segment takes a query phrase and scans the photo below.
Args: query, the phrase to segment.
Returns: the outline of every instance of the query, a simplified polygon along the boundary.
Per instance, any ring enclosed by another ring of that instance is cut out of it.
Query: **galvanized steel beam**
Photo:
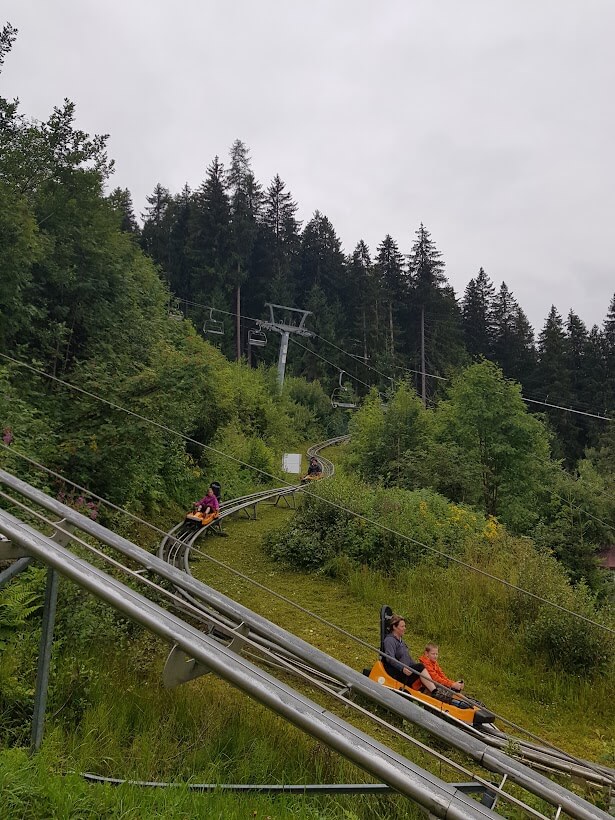
[[[335,677],[358,693],[384,706],[393,713],[426,730],[435,737],[465,753],[488,770],[502,775],[506,774],[509,779],[578,820],[613,820],[608,814],[562,786],[458,728],[449,724],[366,677],[234,601],[143,550],[133,543],[110,531],[4,471],[0,469],[0,481],[36,503],[63,516],[80,528],[171,582],[230,618],[245,622],[256,633],[267,638],[321,671]]]
[[[171,643],[175,643],[222,678],[254,698],[301,729],[319,739],[377,778],[425,808],[430,813],[447,820],[495,820],[497,815],[448,784],[416,766],[398,754],[272,677],[242,657],[235,654],[197,629],[33,529],[6,512],[0,511],[0,530],[8,535],[31,554],[126,615]]]

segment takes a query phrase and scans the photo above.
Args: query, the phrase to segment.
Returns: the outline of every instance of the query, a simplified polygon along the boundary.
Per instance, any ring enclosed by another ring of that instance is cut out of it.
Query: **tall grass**
[[[187,783],[290,783],[363,782],[367,777],[349,763],[211,675],[167,692],[159,679],[168,647],[155,638],[133,631],[120,652],[79,660],[88,673],[77,687],[70,674],[71,655],[58,656],[43,751],[32,760],[19,748],[0,752],[0,791],[3,801],[1,818],[206,817],[392,818],[413,817],[417,813],[403,797],[314,797],[194,794],[181,787],[160,791],[88,785],[71,772],[87,771],[119,778]],[[386,602],[408,618],[408,641],[416,655],[430,639],[441,644],[441,663],[452,676],[464,676],[471,692],[511,719],[579,755],[614,765],[612,679],[562,676],[537,657],[528,657],[512,593],[480,577],[430,561],[387,574],[338,556],[327,575],[296,572],[270,560],[261,549],[262,535],[273,525],[294,515],[290,510],[262,508],[258,521],[239,520],[229,525],[227,539],[208,539],[202,549],[273,588],[375,645],[378,641],[378,609]],[[375,660],[370,650],[338,637],[326,626],[203,559],[193,572],[233,597],[359,669]],[[415,754],[418,765],[433,765]],[[448,772],[436,772],[447,779],[457,779]]]
[[[0,787],[3,820],[97,820],[104,818],[127,820],[142,820],[151,818],[163,820],[185,820],[189,817],[218,818],[222,820],[244,820],[252,817],[278,819],[293,817],[302,820],[335,820],[339,818],[374,820],[378,818],[419,818],[419,813],[408,806],[406,801],[398,797],[308,797],[284,795],[272,796],[223,792],[201,793],[190,791],[183,783],[168,789],[151,789],[128,785],[113,786],[88,784],[77,774],[58,774],[45,752],[32,759],[21,749],[0,751]]]
[[[0,750],[0,789],[3,819],[116,817],[127,818],[184,818],[188,816],[231,818],[259,817],[340,818],[410,817],[406,800],[395,796],[275,796],[223,793],[197,794],[181,786],[190,783],[230,783],[259,784],[364,782],[369,779],[362,771],[212,675],[170,691],[164,689],[157,675],[164,655],[156,650],[154,667],[136,677],[133,658],[106,658],[90,690],[90,702],[76,726],[71,718],[64,723],[59,715],[50,721],[41,753],[31,760],[23,749]],[[89,785],[75,773],[87,771],[114,778],[145,781],[172,782],[178,787],[164,790],[149,790],[126,785],[119,787]],[[155,649],[152,640],[145,638],[148,649]]]
[[[386,602],[407,618],[411,642],[418,655],[426,641],[440,643],[442,664],[453,677],[464,677],[472,692],[522,726],[528,725],[528,711],[540,713],[540,726],[535,731],[544,731],[552,742],[563,735],[568,739],[563,741],[572,751],[578,742],[581,722],[585,732],[593,725],[593,745],[596,757],[608,765],[615,763],[615,735],[607,729],[615,722],[612,675],[573,675],[557,673],[538,657],[530,655],[522,638],[523,627],[515,620],[511,604],[511,592],[479,576],[469,574],[461,569],[437,567],[428,563],[405,569],[391,577],[366,567],[350,569],[345,578],[352,595],[376,608]]]

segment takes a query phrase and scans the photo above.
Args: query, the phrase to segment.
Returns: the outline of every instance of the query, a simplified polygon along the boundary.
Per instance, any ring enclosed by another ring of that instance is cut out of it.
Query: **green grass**
[[[342,628],[375,647],[379,642],[378,612],[383,602],[408,615],[407,641],[416,657],[430,639],[441,643],[441,663],[451,675],[464,677],[468,690],[510,720],[579,756],[607,762],[615,756],[611,727],[615,721],[612,696],[612,681],[605,676],[591,681],[558,674],[535,663],[525,663],[514,640],[498,641],[501,594],[489,599],[469,589],[486,583],[475,576],[465,576],[447,587],[445,595],[435,582],[436,572],[425,568],[388,578],[365,568],[351,571],[347,580],[336,580],[322,575],[297,572],[270,561],[260,547],[263,535],[293,513],[282,508],[259,507],[259,521],[240,519],[228,525],[229,538],[202,541],[203,551]],[[301,610],[266,594],[259,588],[201,557],[193,568],[194,575],[326,652],[335,646],[335,656],[357,670],[372,664],[375,656],[368,649],[336,633]]]
[[[200,794],[189,790],[184,784],[178,782],[174,788],[150,789],[125,784],[117,787],[87,784],[78,774],[58,774],[53,763],[44,753],[32,759],[21,749],[0,751],[0,787],[3,820],[41,820],[45,818],[96,820],[100,818],[121,818],[125,820],[142,820],[147,817],[163,820],[184,820],[188,817],[218,818],[222,820],[243,820],[247,818],[296,818],[303,820],[346,818],[418,818],[418,812],[408,813],[406,802],[397,797],[331,797],[307,798],[300,796],[281,795],[274,797],[251,794],[233,794],[218,792]]]
[[[211,674],[169,692],[162,687],[161,674],[168,647],[148,633],[139,633],[127,652],[87,659],[87,685],[79,690],[79,707],[61,691],[54,693],[58,708],[50,708],[43,751],[31,760],[21,749],[0,750],[0,788],[3,818],[121,818],[206,816],[211,817],[386,818],[418,817],[419,813],[400,797],[298,797],[192,793],[180,787],[164,791],[89,785],[72,772],[88,771],[117,778],[188,783],[309,783],[366,781],[366,774]],[[262,505],[256,521],[239,518],[225,524],[228,538],[201,537],[193,564],[193,575],[325,651],[358,670],[373,663],[374,653],[251,583],[207,559],[209,554],[376,647],[378,643],[378,610],[385,601],[408,616],[407,640],[417,656],[426,640],[439,640],[444,668],[465,678],[470,691],[514,721],[573,753],[614,765],[612,710],[601,705],[612,681],[571,684],[549,671],[519,664],[514,639],[504,645],[493,642],[497,607],[485,612],[468,610],[469,588],[454,584],[448,594],[434,598],[436,579],[411,570],[391,580],[369,569],[350,569],[337,579],[292,571],[271,561],[260,548],[264,534],[292,518],[292,509]],[[461,779],[450,768],[441,766],[345,708],[341,715],[447,780]],[[157,539],[143,530],[138,541],[152,547]],[[328,708],[339,709],[327,697],[309,694]],[[162,521],[165,529],[175,521]],[[472,577],[466,585],[480,582]]]

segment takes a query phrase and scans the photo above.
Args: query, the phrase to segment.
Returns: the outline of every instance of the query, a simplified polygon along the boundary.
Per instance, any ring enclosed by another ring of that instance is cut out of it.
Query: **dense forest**
[[[123,215],[123,229],[133,234],[154,261],[185,314],[200,326],[208,315],[203,306],[219,308],[231,327],[239,304],[244,315],[263,319],[265,302],[296,306],[313,312],[310,327],[318,335],[291,350],[290,365],[296,373],[334,383],[336,376],[330,362],[357,377],[356,388],[364,393],[366,381],[385,390],[390,376],[413,372],[416,389],[423,394],[421,372],[428,373],[424,391],[428,400],[437,400],[439,382],[461,366],[484,357],[500,365],[506,377],[519,381],[533,409],[546,410],[541,401],[587,412],[587,416],[546,409],[557,437],[559,453],[572,468],[588,446],[595,445],[605,423],[592,421],[591,414],[606,415],[615,403],[615,295],[605,310],[604,326],[588,328],[572,309],[565,320],[553,306],[537,339],[524,311],[505,282],[497,288],[481,266],[460,299],[446,280],[444,260],[427,228],[421,223],[408,253],[388,234],[373,252],[362,241],[346,256],[331,221],[318,210],[303,227],[296,218],[297,204],[279,175],[267,186],[254,179],[247,146],[237,139],[231,148],[227,167],[215,156],[202,183],[192,192],[188,186],[175,195],[158,183],[148,200],[142,231],[134,215],[129,191],[116,189],[110,197]],[[247,333],[253,322],[244,322],[239,333],[223,347],[229,355],[248,355]],[[271,347],[259,356],[271,363],[275,352]]]

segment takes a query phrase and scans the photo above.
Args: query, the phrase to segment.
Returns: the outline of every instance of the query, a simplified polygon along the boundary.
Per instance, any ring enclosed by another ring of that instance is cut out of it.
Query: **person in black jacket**
[[[311,456],[309,464],[307,474],[303,477],[302,481],[311,480],[316,479],[322,477],[323,470],[321,464],[315,456]]]

